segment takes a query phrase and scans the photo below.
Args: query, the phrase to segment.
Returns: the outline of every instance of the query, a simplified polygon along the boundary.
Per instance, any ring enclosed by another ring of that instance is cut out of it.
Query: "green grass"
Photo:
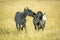
[[[13,1],[15,2],[11,1],[1,1],[0,4],[0,40],[60,40],[60,1]],[[27,30],[25,31],[26,30],[20,31],[22,32],[17,31],[15,24],[14,17],[16,12],[19,11],[23,11],[25,6],[26,8],[27,6],[32,10],[37,13],[37,11],[41,10],[44,14],[45,11],[47,18],[47,20],[46,25],[44,31],[40,30],[38,31],[34,29],[33,20],[32,22],[33,18],[28,16],[27,16],[26,20],[27,18],[26,26]]]

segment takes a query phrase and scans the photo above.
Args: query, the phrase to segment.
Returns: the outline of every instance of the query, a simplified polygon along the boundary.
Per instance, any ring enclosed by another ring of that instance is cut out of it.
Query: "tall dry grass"
[[[0,1],[0,40],[60,40],[60,1]],[[17,31],[15,24],[14,17],[16,12],[19,11],[23,12],[23,11],[25,7],[28,7],[36,13],[38,12],[36,11],[40,11],[39,10],[46,14],[47,18],[46,26],[43,32],[41,29],[40,31],[36,31],[34,28],[33,21],[32,22],[33,18],[28,16],[27,16],[26,20],[27,19],[26,25],[27,31],[23,30],[22,32]]]

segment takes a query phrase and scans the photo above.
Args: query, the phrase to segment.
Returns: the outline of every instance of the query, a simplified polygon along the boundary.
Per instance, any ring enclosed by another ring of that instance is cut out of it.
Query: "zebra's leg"
[[[38,32],[42,27],[42,26],[43,25],[39,24],[38,28]]]
[[[38,27],[38,30],[42,29],[43,30],[44,29],[43,24],[40,23]]]
[[[38,25],[38,32],[40,28],[40,25]]]
[[[21,30],[23,30],[24,27],[26,31],[26,26],[25,22],[22,26]]]
[[[18,23],[16,23],[16,27],[18,31]]]
[[[38,31],[40,26],[39,23],[37,23],[37,27]]]
[[[46,21],[44,21],[44,24],[42,26],[42,30],[44,30]]]
[[[37,30],[36,24],[34,23],[33,22],[35,30]]]
[[[23,29],[23,24],[21,29],[22,31]]]
[[[46,20],[43,25],[45,27]]]
[[[34,25],[35,30],[37,30],[36,25]]]
[[[44,26],[42,24],[42,32],[44,30]]]
[[[38,32],[42,27],[41,22],[42,21],[38,22]]]
[[[19,26],[19,32],[21,28],[21,27],[20,23]]]
[[[40,24],[38,27],[38,32],[40,28]]]
[[[26,24],[23,25],[25,29],[26,31]]]

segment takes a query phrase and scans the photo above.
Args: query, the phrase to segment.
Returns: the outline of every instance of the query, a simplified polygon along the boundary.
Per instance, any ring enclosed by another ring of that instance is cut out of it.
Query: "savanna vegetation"
[[[38,1],[40,0],[36,1],[15,1],[17,0],[13,1],[12,0],[10,1],[6,0],[8,1],[3,0],[5,1],[0,1],[0,40],[60,40],[60,1]],[[44,31],[40,30],[38,31],[34,29],[33,20],[32,22],[33,18],[28,16],[27,16],[26,20],[27,18],[26,26],[27,30],[25,32],[25,29],[22,31],[21,32],[17,31],[15,24],[14,17],[16,12],[19,11],[23,12],[23,11],[25,7],[28,7],[29,8],[36,13],[38,12],[36,11],[40,11],[39,10],[43,12],[43,14],[44,12],[47,17],[47,20],[46,25]]]

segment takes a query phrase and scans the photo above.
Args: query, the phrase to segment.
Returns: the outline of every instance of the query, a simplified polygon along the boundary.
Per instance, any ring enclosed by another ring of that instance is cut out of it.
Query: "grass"
[[[60,40],[60,1],[0,1],[0,40]],[[43,32],[42,30],[39,31],[35,30],[34,27],[32,19],[33,21],[33,18],[28,16],[27,16],[26,20],[27,19],[26,25],[27,31],[23,30],[22,32],[17,31],[15,24],[14,17],[16,12],[19,11],[23,11],[25,6],[26,8],[27,6],[32,10],[37,13],[38,10],[39,12],[39,10],[43,12],[44,13],[45,11],[47,18],[46,26]]]

